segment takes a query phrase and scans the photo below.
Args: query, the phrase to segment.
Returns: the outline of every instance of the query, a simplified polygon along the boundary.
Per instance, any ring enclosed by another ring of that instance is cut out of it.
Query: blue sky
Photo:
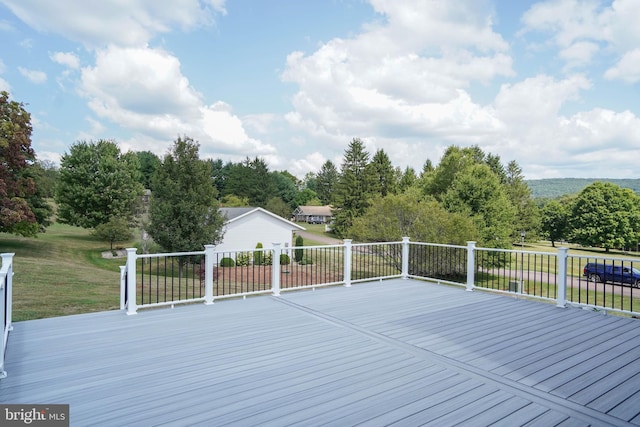
[[[128,0],[125,7],[118,0],[0,0],[0,88],[28,107],[34,127],[32,143],[39,159],[56,161],[78,140],[116,139],[122,150],[151,151],[163,156],[178,136],[187,135],[199,141],[201,157],[235,162],[258,156],[265,159],[272,170],[287,170],[299,177],[318,170],[327,159],[339,166],[345,149],[354,137],[362,138],[371,154],[383,148],[396,167],[420,170],[428,158],[437,165],[446,147],[478,145],[485,151],[519,163],[526,179],[560,177],[637,178],[640,155],[640,31],[640,0],[456,0],[269,0]]]

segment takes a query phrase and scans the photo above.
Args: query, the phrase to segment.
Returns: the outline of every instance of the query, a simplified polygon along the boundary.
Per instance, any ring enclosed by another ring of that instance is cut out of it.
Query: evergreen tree
[[[140,173],[140,182],[145,189],[151,189],[151,180],[154,173],[161,163],[159,157],[153,153],[149,151],[144,151],[142,152],[136,152],[138,160]]]
[[[277,189],[266,163],[263,159],[257,157],[252,160],[247,158],[241,163],[231,165],[225,187],[225,191],[224,195],[234,195],[240,198],[247,198],[251,206],[264,208],[270,198],[278,196]]]
[[[320,199],[323,205],[327,205],[332,204],[333,200],[334,190],[337,184],[339,176],[338,168],[328,159],[322,166],[316,177],[316,190],[318,198]]]
[[[383,197],[390,194],[395,194],[398,188],[398,184],[395,171],[387,154],[380,148],[374,155],[369,166],[372,177],[372,185],[371,192],[375,194]]]
[[[277,196],[272,197],[267,201],[270,202],[275,198],[276,198],[288,205],[290,211],[293,211],[296,207],[296,199],[299,192],[296,186],[296,178],[287,172],[281,172],[275,171],[271,173],[271,175],[276,191]]]
[[[211,169],[207,163],[199,159],[199,145],[189,137],[176,139],[169,154],[165,155],[162,163],[152,178],[153,191],[150,206],[150,222],[148,232],[155,242],[170,252],[178,252],[202,250],[205,244],[217,244],[222,241],[224,220],[218,209],[217,192],[211,181]]]
[[[506,173],[506,183],[507,194],[511,202],[515,209],[515,221],[512,228],[512,240],[519,238],[521,231],[525,231],[527,239],[536,240],[540,226],[540,216],[538,208],[535,204],[531,196],[531,191],[524,179],[522,175],[522,170],[515,161],[511,161],[507,166]],[[496,175],[500,178],[500,174]]]
[[[351,226],[354,219],[362,215],[369,206],[371,195],[371,189],[373,185],[373,178],[371,174],[371,170],[368,166],[369,162],[369,154],[364,148],[364,144],[359,138],[354,138],[349,145],[344,155],[339,178],[336,186],[334,202],[335,210],[333,218],[333,231],[340,237],[345,237],[348,230]]]
[[[221,159],[209,159],[205,161],[209,166],[211,170],[212,183],[216,189],[219,196],[225,195],[225,187],[228,176],[229,170],[231,166],[231,163],[224,164]]]
[[[399,192],[401,193],[406,191],[414,185],[418,179],[414,169],[410,167],[406,167],[400,178],[399,183]]]

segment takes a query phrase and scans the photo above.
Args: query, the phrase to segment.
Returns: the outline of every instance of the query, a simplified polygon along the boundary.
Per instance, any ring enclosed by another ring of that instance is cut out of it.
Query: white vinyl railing
[[[7,376],[5,369],[5,357],[8,341],[9,333],[12,329],[12,290],[13,268],[13,259],[14,253],[5,253],[0,254],[2,261],[0,269],[0,318],[2,322],[2,336],[0,342],[0,379]]]
[[[394,278],[412,278],[462,286],[471,291],[476,289],[519,295],[530,298],[552,301],[559,307],[574,305],[634,315],[640,314],[640,289],[620,284],[601,286],[590,285],[587,278],[582,276],[580,266],[586,264],[585,257],[569,256],[567,248],[558,248],[557,253],[475,247],[475,242],[468,242],[466,246],[411,242],[405,237],[399,242],[367,243],[353,243],[346,238],[342,245],[283,248],[276,244],[266,249],[249,249],[232,253],[215,252],[215,246],[207,245],[204,251],[182,253],[138,255],[135,249],[128,249],[127,265],[122,267],[121,282],[122,308],[128,314],[135,314],[139,308],[201,301],[211,305],[216,299],[269,293],[277,296],[283,291],[341,284],[348,287],[353,283]],[[255,252],[261,252],[260,260],[269,259],[269,263],[239,263],[233,267],[224,267],[223,258],[243,259]],[[640,259],[624,261],[630,265],[640,266]],[[181,259],[179,268],[174,266],[174,259]],[[289,263],[288,257],[297,258]],[[139,260],[147,264],[138,266]]]

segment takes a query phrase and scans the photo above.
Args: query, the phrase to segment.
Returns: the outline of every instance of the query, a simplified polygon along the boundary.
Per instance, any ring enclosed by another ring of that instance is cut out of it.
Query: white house
[[[305,228],[259,207],[240,207],[238,208],[220,208],[220,213],[226,217],[223,242],[216,246],[216,251],[232,252],[239,251],[246,251],[254,249],[258,243],[262,243],[264,248],[271,248],[273,243],[280,243],[281,248],[293,246],[293,230],[305,230]]]

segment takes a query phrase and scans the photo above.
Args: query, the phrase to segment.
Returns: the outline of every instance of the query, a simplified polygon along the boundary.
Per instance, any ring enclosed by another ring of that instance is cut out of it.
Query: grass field
[[[109,249],[108,243],[96,241],[86,229],[59,224],[54,224],[36,238],[26,238],[0,233],[0,253],[15,252],[13,271],[13,320],[17,321],[115,309],[119,309],[119,266],[124,264],[124,259],[106,259],[102,257],[102,252]]]

